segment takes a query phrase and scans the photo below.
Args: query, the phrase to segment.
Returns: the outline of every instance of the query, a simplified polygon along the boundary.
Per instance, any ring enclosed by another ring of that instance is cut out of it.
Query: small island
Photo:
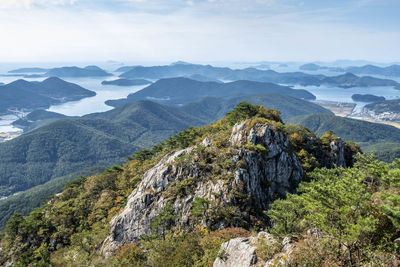
[[[33,68],[22,68],[9,71],[7,72],[10,73],[15,73],[19,74],[24,73],[44,73],[50,70],[45,68],[31,67]]]
[[[133,80],[127,79],[118,79],[109,81],[104,81],[100,84],[104,85],[108,85],[125,86],[137,86],[150,84],[153,82],[143,79],[131,79]]]
[[[321,70],[321,66],[318,65],[313,63],[307,63],[309,64],[305,64],[299,67],[300,70],[315,71],[319,70],[320,68]]]
[[[381,102],[386,100],[386,98],[382,96],[378,96],[370,94],[353,94],[351,98],[355,101],[362,102]]]
[[[80,68],[75,66],[71,67],[67,67],[55,68],[51,69],[45,73],[45,76],[50,77],[72,77],[76,78],[89,77],[100,77],[111,76],[113,75],[100,68],[96,66],[88,66],[84,68]]]

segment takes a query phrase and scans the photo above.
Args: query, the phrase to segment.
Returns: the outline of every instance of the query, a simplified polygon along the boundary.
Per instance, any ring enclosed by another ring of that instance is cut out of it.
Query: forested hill
[[[269,94],[240,97],[226,100],[220,99],[205,99],[199,102],[179,107],[170,107],[147,101],[142,101],[117,108],[107,112],[90,114],[79,118],[62,119],[23,135],[8,142],[0,144],[0,177],[1,195],[5,195],[43,183],[52,178],[65,175],[73,171],[92,166],[105,166],[118,162],[126,156],[141,148],[148,148],[183,129],[191,126],[202,125],[220,118],[233,106],[243,100],[253,101],[269,107],[282,108],[284,118],[297,114],[326,113],[330,112],[314,104],[294,98],[278,95]],[[214,109],[207,109],[213,102]]]
[[[345,140],[349,140],[355,141],[362,147],[363,151],[373,153],[381,160],[390,162],[400,157],[400,129],[387,125],[346,118],[325,114],[314,114],[290,118],[286,122],[301,125],[303,125],[315,132],[322,134],[329,130],[334,131],[339,136]]]
[[[282,110],[282,118],[288,118],[295,115],[303,114],[322,113],[332,114],[331,112],[315,104],[291,97],[273,94],[262,94],[228,99],[208,98],[179,107],[165,106],[147,101],[138,102],[126,105],[107,112],[92,114],[79,118],[64,119],[40,128],[13,140],[0,145],[0,173],[1,195],[5,195],[37,185],[42,184],[51,179],[90,167],[99,166],[107,166],[119,163],[127,156],[142,148],[149,148],[181,130],[191,126],[202,125],[213,122],[222,117],[237,104],[242,101],[247,101]],[[36,207],[37,203],[60,190],[60,184],[56,187],[50,183],[28,193],[30,198],[37,201],[30,201],[22,194],[17,195],[8,201],[0,201],[0,216],[5,217],[16,212],[26,212]],[[29,118],[38,119],[34,124],[39,124],[49,122],[48,116],[58,116],[45,112],[36,112]]]
[[[131,94],[125,99],[105,101],[107,105],[113,106],[117,106],[142,100],[151,100],[159,103],[173,105],[189,103],[205,97],[211,97],[228,98],[254,94],[273,93],[289,96],[301,99],[311,100],[315,99],[315,96],[309,92],[301,89],[297,90],[286,86],[282,86],[270,83],[255,82],[249,81],[239,81],[227,83],[207,82],[202,82],[186,78],[171,78],[167,79],[162,79],[143,89],[135,93]]]
[[[45,74],[45,76],[66,77],[100,77],[111,76],[113,75],[100,68],[96,66],[89,66],[82,68],[74,66],[70,67],[65,67],[55,68],[48,70]]]
[[[0,177],[1,195],[7,195],[14,192],[27,189],[31,187],[45,182],[52,178],[62,176],[86,167],[99,166],[106,166],[120,161],[140,148],[148,147],[160,142],[166,138],[191,125],[200,125],[202,122],[173,108],[163,106],[150,102],[140,102],[111,111],[78,118],[62,119],[21,136],[8,142],[0,144]]]
[[[225,116],[226,113],[234,108],[238,103],[245,101],[257,105],[261,105],[266,108],[279,110],[282,118],[286,119],[297,116],[301,114],[328,114],[333,115],[332,112],[314,103],[285,95],[270,93],[265,94],[249,95],[225,99],[210,97],[205,98],[199,101],[187,104],[180,107],[180,109],[187,113],[197,117],[208,123],[210,123]]]

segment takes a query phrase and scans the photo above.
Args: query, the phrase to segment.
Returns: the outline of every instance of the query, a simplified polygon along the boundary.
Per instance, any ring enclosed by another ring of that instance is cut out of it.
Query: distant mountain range
[[[138,67],[141,65],[138,65],[134,66],[124,66],[120,67],[113,72],[126,72],[131,70],[136,67]]]
[[[359,74],[378,75],[392,77],[400,77],[400,65],[396,65],[396,64],[389,66],[385,67],[381,67],[373,65],[355,66],[345,67],[347,68],[333,67],[321,66],[317,64],[312,63],[308,63],[301,66],[300,65],[300,70],[316,71],[319,70],[327,70],[339,72],[349,72],[355,74]]]
[[[80,99],[96,95],[96,93],[83,88],[76,84],[70,83],[55,77],[51,77],[41,82],[30,82],[23,80],[18,80],[0,87],[0,113],[8,113],[9,110],[23,110],[46,109],[52,105],[70,101],[80,100]]]
[[[266,82],[282,84],[297,84],[305,86],[313,85],[314,86],[319,86],[325,84],[333,86],[346,87],[350,84],[355,84],[352,86],[395,86],[399,85],[398,82],[370,77],[358,77],[362,82],[354,83],[353,78],[349,76],[351,82],[338,78],[342,78],[341,76],[335,77],[330,77],[323,75],[315,75],[298,72],[281,73],[271,70],[262,70],[254,68],[250,68],[235,70],[225,67],[214,67],[210,65],[186,64],[172,64],[174,65],[156,66],[149,67],[139,66],[133,67],[120,75],[123,78],[133,79],[140,78],[157,80],[156,79],[179,77],[189,77],[192,75],[201,75],[209,78],[227,81],[247,80],[261,82]]]
[[[43,68],[33,67],[31,68],[21,68],[9,71],[7,72],[10,73],[22,74],[29,73],[44,73],[50,70],[51,69]]]
[[[141,79],[132,79],[134,80],[126,79],[116,79],[118,80],[104,81],[103,80],[102,85],[109,85],[126,86],[134,86],[150,84],[153,82],[147,80]]]
[[[394,87],[399,85],[400,84],[395,81],[387,79],[381,79],[369,76],[365,76],[361,77],[355,75],[351,73],[344,73],[346,74],[331,77],[327,77],[321,80],[320,86],[321,85],[331,85],[336,84],[336,86],[344,88],[359,87],[385,86],[392,86]]]
[[[351,72],[357,74],[363,74],[378,75],[394,77],[400,77],[400,65],[393,65],[386,67],[380,67],[372,65],[364,65],[366,66],[356,67],[350,67],[346,68],[346,71]]]
[[[301,65],[299,68],[300,70],[311,71],[326,70],[340,72],[345,72],[345,69],[338,67],[332,67],[322,66],[312,63],[306,63],[308,64]]]
[[[305,90],[297,90],[286,86],[282,86],[270,83],[265,83],[250,81],[239,81],[227,83],[205,82],[201,82],[186,78],[170,78],[168,79],[162,79],[139,91],[129,95],[126,99],[112,100],[106,101],[106,104],[114,107],[142,100],[149,100],[165,104],[173,105],[189,103],[205,97],[214,97],[227,98],[252,94],[273,93],[290,96],[301,99],[314,100],[316,96]]]
[[[113,75],[102,69],[97,66],[89,66],[82,68],[74,66],[69,67],[49,68],[50,69],[33,67],[31,68],[22,68],[9,71],[11,73],[17,76],[22,76],[25,78],[50,77],[62,77],[60,78],[67,77],[102,77],[111,76]],[[27,73],[37,73],[32,75],[28,75]]]

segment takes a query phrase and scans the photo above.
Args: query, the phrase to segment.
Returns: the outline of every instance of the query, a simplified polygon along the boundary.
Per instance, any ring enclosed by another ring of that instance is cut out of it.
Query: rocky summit
[[[288,137],[283,130],[274,126],[275,122],[271,124],[246,120],[235,124],[232,129],[230,136],[223,149],[217,147],[212,136],[207,136],[202,142],[184,149],[170,152],[166,155],[152,168],[145,173],[139,185],[130,195],[126,206],[122,213],[115,217],[110,224],[110,235],[104,243],[103,252],[109,256],[114,251],[123,245],[139,241],[141,236],[164,231],[167,223],[168,227],[177,226],[184,229],[193,229],[199,224],[213,230],[234,226],[249,228],[253,225],[267,225],[268,220],[263,212],[268,209],[270,204],[277,198],[283,198],[287,192],[294,193],[304,176],[303,168],[291,145]],[[344,155],[344,142],[337,139],[330,142],[326,152],[331,156],[325,165],[346,166]],[[168,222],[159,222],[157,218],[164,217],[169,213]],[[222,163],[224,171],[219,169],[218,161]],[[210,155],[218,160],[207,160]]]
[[[367,207],[362,173],[354,183],[353,171],[371,173],[370,169],[363,167],[351,168],[355,162],[354,156],[361,151],[356,145],[344,142],[331,131],[319,136],[302,126],[284,125],[279,112],[244,102],[239,104],[222,119],[212,124],[197,128],[191,127],[170,138],[149,150],[142,150],[132,155],[125,164],[109,167],[103,173],[77,179],[69,183],[62,192],[52,197],[47,204],[32,212],[30,216],[15,215],[8,222],[0,243],[0,265],[48,264],[56,266],[148,266],[255,266],[281,262],[291,248],[296,248],[293,253],[304,258],[291,258],[290,262],[304,262],[309,259],[304,242],[312,242],[315,247],[331,243],[337,248],[340,240],[335,235],[336,231],[319,224],[327,239],[294,239],[312,227],[313,223],[308,221],[316,211],[324,216],[334,207],[348,204],[343,202],[358,196],[362,197],[360,211],[367,212],[375,210]],[[351,212],[345,216],[346,221],[359,218],[357,211],[347,207],[343,212]],[[319,196],[327,197],[329,206],[325,207],[326,201],[319,203]],[[335,210],[327,218],[339,215]],[[348,247],[353,253],[358,247]],[[256,238],[253,231],[261,231]],[[294,237],[288,241],[283,236]],[[341,259],[348,260],[346,256],[340,255]],[[387,170],[395,170],[387,165]],[[332,252],[333,259],[338,255]]]

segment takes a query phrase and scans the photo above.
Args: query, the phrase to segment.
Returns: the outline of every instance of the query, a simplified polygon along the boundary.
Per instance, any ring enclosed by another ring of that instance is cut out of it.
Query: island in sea
[[[28,111],[38,109],[46,109],[53,105],[65,102],[79,100],[87,97],[96,96],[95,92],[86,89],[76,84],[68,82],[56,77],[50,77],[41,82],[31,82],[21,79],[0,87],[0,114],[8,114],[11,112],[18,110],[23,110]]]
[[[143,85],[150,84],[153,82],[143,79],[118,79],[109,81],[106,80],[101,83],[103,85],[108,85],[125,86],[138,86]]]
[[[352,98],[354,101],[363,102],[378,102],[385,101],[386,99],[386,98],[382,96],[378,96],[370,94],[354,94],[353,93]]]
[[[113,75],[100,68],[96,66],[89,66],[82,68],[74,66],[70,67],[68,67],[54,68],[47,71],[44,75],[49,77],[53,76],[58,77],[74,77],[78,78],[85,77],[102,77],[111,76]]]

